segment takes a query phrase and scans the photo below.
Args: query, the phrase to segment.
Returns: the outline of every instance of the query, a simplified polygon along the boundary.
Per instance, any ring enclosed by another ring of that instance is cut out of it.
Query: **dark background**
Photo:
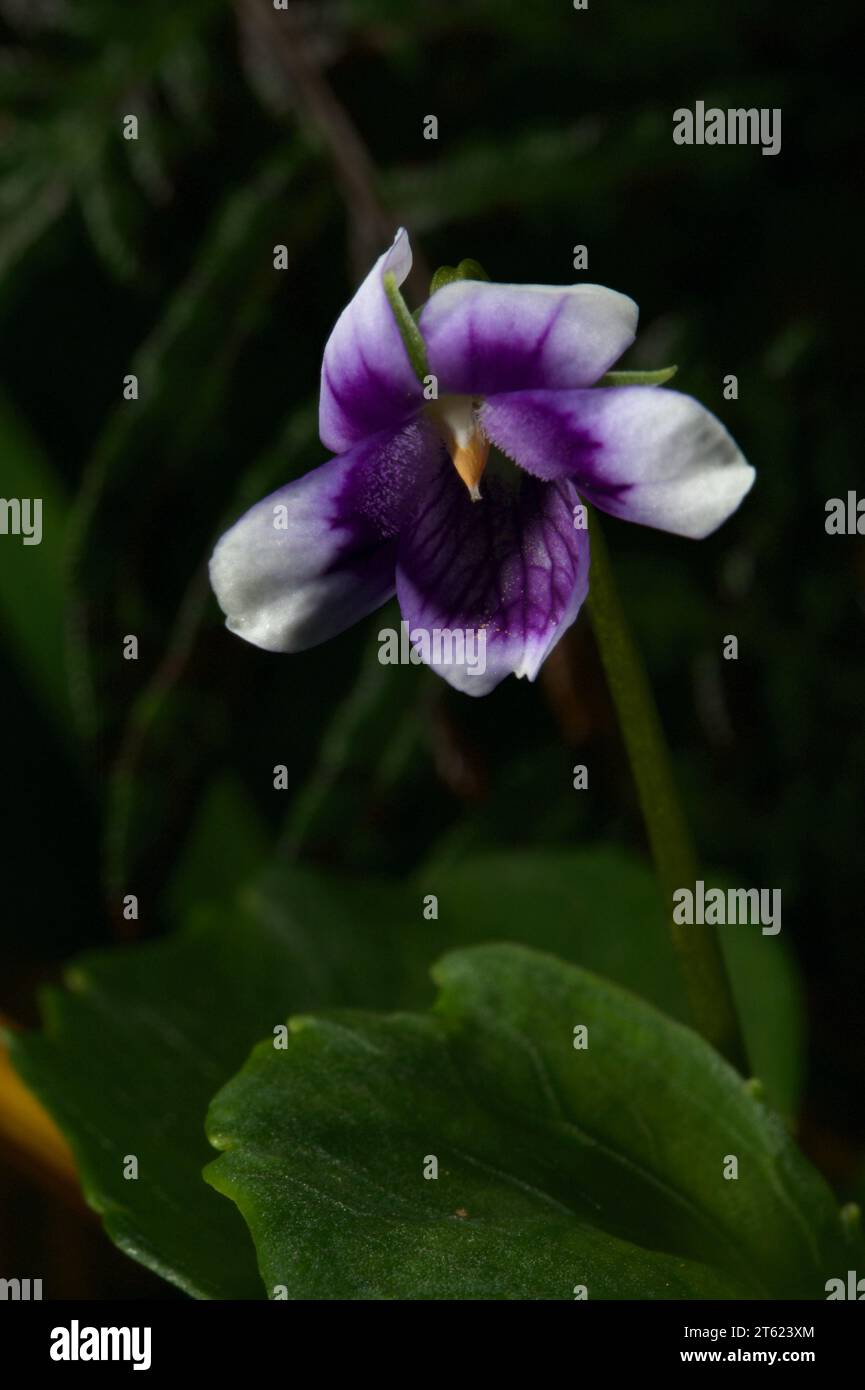
[[[785,936],[801,963],[810,1014],[809,1073],[799,1139],[843,1195],[857,1190],[865,1137],[861,880],[865,541],[825,535],[825,501],[858,486],[862,468],[860,143],[858,5],[608,0],[576,13],[565,0],[305,3],[276,18],[267,0],[148,0],[142,4],[0,0],[0,492],[46,499],[42,546],[0,537],[0,611],[3,859],[0,1012],[15,1024],[36,1021],[34,989],[80,948],[173,929],[191,899],[226,890],[275,847],[338,871],[406,873],[437,843],[465,848],[643,842],[643,832],[588,624],[581,619],[532,687],[510,680],[482,702],[460,697],[425,670],[388,681],[374,660],[379,617],[305,656],[273,658],[225,634],[202,570],[216,534],[250,501],[324,459],[315,430],[320,354],[330,326],[359,278],[404,222],[422,263],[408,290],[414,304],[424,297],[426,267],[477,257],[494,280],[569,283],[575,243],[588,246],[588,279],[631,294],[641,306],[641,334],[626,366],[680,365],[677,383],[724,419],[759,475],[739,514],[700,546],[610,521],[606,535],[673,748],[684,802],[703,858],[742,884],[782,888]],[[10,1264],[55,1268],[54,1285],[87,1298],[168,1291],[114,1251],[69,1194],[55,1192],[7,1138],[0,1165],[0,1245]],[[673,145],[672,111],[696,103],[782,108],[782,153]],[[578,760],[597,768],[591,799],[573,794],[569,769]],[[148,905],[139,923],[124,922],[118,904],[132,890]],[[273,791],[273,764],[288,765],[291,791]],[[125,373],[139,374],[140,400],[122,401]],[[139,141],[122,140],[124,114],[139,115]],[[140,660],[121,660],[125,634],[139,636]],[[720,658],[727,633],[739,636],[738,663]],[[721,399],[725,374],[738,376],[739,400]],[[287,245],[289,270],[273,270],[274,244]],[[423,140],[425,115],[438,116],[438,140]]]

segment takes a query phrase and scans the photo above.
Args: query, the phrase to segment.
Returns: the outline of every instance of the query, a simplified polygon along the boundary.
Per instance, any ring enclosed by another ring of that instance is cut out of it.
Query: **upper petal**
[[[437,377],[439,392],[482,395],[535,388],[566,389],[592,385],[634,340],[638,315],[637,305],[629,297],[601,286],[586,284],[564,287],[462,281],[449,284],[433,294],[421,313],[419,325],[426,344],[430,371]]]
[[[588,539],[585,531],[574,528],[574,507],[578,494],[568,480],[547,484],[516,472],[509,487],[503,480],[485,475],[482,500],[474,503],[449,461],[444,460],[411,525],[400,537],[397,564],[397,596],[413,642],[422,633],[430,665],[454,687],[468,694],[485,695],[510,673],[534,679],[545,657],[576,617],[588,589]],[[448,633],[461,637],[467,659],[459,660],[460,646],[448,640]]]
[[[210,562],[211,583],[230,630],[257,646],[272,651],[299,651],[332,637],[384,603],[394,593],[395,535],[414,504],[417,487],[423,485],[424,472],[437,462],[439,445],[426,427],[411,426],[398,434],[377,435],[270,495],[251,508],[218,542]]]
[[[585,499],[613,515],[690,538],[705,538],[734,512],[752,485],[755,473],[722,423],[693,398],[661,387],[627,386],[565,392],[533,391],[504,394],[487,402],[481,413],[481,424],[492,442],[530,473],[544,479],[571,477]]]
[[[383,277],[390,270],[400,286],[411,268],[412,254],[407,233],[400,228],[391,247],[378,260],[337,321],[325,348],[322,365],[319,419],[320,436],[324,446],[339,454],[370,434],[387,429],[395,429],[407,421],[422,402],[422,389],[413,369],[384,290]]]

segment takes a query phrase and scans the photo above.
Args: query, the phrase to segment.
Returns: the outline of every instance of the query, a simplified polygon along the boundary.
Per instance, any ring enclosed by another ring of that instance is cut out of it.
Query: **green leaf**
[[[476,260],[469,258],[464,258],[457,267],[457,275],[458,279],[471,280],[489,281],[490,277],[481,264]]]
[[[622,984],[683,1023],[691,1022],[678,962],[672,948],[654,876],[647,864],[618,847],[596,846],[583,851],[491,851],[462,862],[431,861],[402,886],[367,878],[362,887],[352,879],[332,879],[326,887],[333,922],[327,936],[334,953],[346,951],[353,970],[360,968],[358,935],[378,943],[368,955],[369,980],[351,998],[366,1007],[426,1008],[434,997],[428,971],[445,951],[486,942],[512,941],[547,951]],[[782,937],[763,937],[756,927],[729,928],[721,943],[740,1009],[752,1068],[763,1084],[768,1101],[787,1117],[797,1110],[804,1070],[803,1001],[800,980]],[[283,922],[297,917],[298,886],[313,879],[277,862],[248,891],[243,902],[251,917]],[[430,894],[437,898],[437,919],[426,920],[423,903]],[[351,753],[379,744],[354,734]],[[346,995],[321,995],[321,1003],[349,1002]],[[346,793],[356,807],[357,771]],[[322,946],[309,936],[312,955]]]
[[[211,1105],[207,1132],[222,1154],[205,1172],[212,1185],[236,1202],[248,1222],[269,1294],[298,1299],[571,1299],[582,1284],[591,1298],[814,1298],[852,1255],[852,1243],[829,1190],[798,1152],[781,1124],[702,1039],[617,987],[545,955],[512,946],[489,946],[449,955],[434,970],[441,992],[433,1014],[383,1017],[360,1013],[294,1018],[285,1049],[265,1041]],[[588,1028],[588,1047],[574,1047],[575,1025]],[[724,1180],[730,1154],[738,1159],[738,1178]],[[436,1179],[423,1175],[433,1156],[439,1165]]]
[[[218,1200],[201,1179],[201,1166],[212,1156],[204,1136],[204,1116],[213,1093],[242,1063],[254,1043],[283,1020],[286,1011],[337,1003],[391,1008],[403,990],[403,968],[395,934],[403,900],[382,886],[343,895],[309,873],[298,871],[279,878],[280,898],[257,889],[246,894],[241,904],[200,914],[191,927],[167,941],[90,954],[66,972],[66,990],[49,989],[43,996],[44,1032],[15,1035],[10,1041],[11,1057],[20,1075],[48,1109],[72,1145],[89,1205],[104,1216],[107,1231],[122,1250],[195,1297],[246,1298],[263,1296],[248,1235],[232,1206]],[[138,1157],[138,1180],[123,1177],[125,1155]]]
[[[457,267],[445,265],[436,270],[432,277],[430,285],[430,295],[447,285],[465,280],[472,280],[489,281],[490,277],[478,261],[466,258],[462,260]]]
[[[614,371],[606,373],[597,384],[603,387],[611,386],[644,385],[648,386],[663,385],[674,377],[679,369],[674,365],[666,368],[649,371]]]
[[[223,1204],[207,1199],[199,1173],[207,1155],[200,1124],[208,1096],[242,1058],[252,1039],[262,1033],[262,1015],[244,994],[245,950],[229,933],[191,934],[174,942],[91,956],[66,973],[67,990],[48,990],[43,997],[44,1032],[11,1037],[11,1059],[22,1078],[46,1106],[71,1143],[88,1203],[103,1216],[108,1233],[123,1251],[193,1296],[207,1298],[257,1298],[262,1292],[247,1234]],[[122,1174],[127,1155],[138,1159],[138,1177],[126,1180]],[[275,971],[279,968],[260,939],[256,944]],[[234,998],[232,979],[240,986]]]
[[[618,979],[683,1019],[687,1012],[649,869],[624,851],[607,848],[582,852],[494,853],[463,864],[429,864],[410,881],[343,880],[278,862],[232,901],[227,876],[212,866],[210,892],[220,892],[224,905],[200,914],[180,935],[162,942],[88,955],[67,974],[68,990],[46,993],[44,1033],[17,1035],[12,1043],[14,1063],[73,1144],[87,1196],[122,1250],[198,1297],[262,1296],[245,1229],[228,1203],[218,1203],[200,1178],[201,1167],[211,1155],[203,1136],[207,1106],[218,1087],[241,1066],[251,1047],[293,1012],[339,1006],[379,1009],[425,1009],[432,1000],[429,967],[447,949],[506,938],[558,953]],[[736,980],[751,981],[753,1014],[764,1031],[762,1055],[751,1051],[770,1096],[791,1100],[801,1049],[795,991],[783,972],[780,939],[755,937],[741,928]],[[217,784],[170,892],[179,910],[202,891],[220,824],[245,827],[242,844],[232,847],[236,873],[259,854],[260,831],[232,784]],[[123,1180],[121,1160],[129,1152],[140,1156],[140,1178]],[[438,920],[424,918],[424,898],[438,896]],[[785,1083],[783,1068],[792,1056],[794,1071]]]
[[[673,951],[654,875],[646,863],[616,847],[596,846],[584,851],[490,852],[458,864],[430,863],[418,875],[419,890],[439,896],[439,921],[429,929],[434,938],[420,968],[427,969],[437,953],[482,941],[506,940],[528,944],[553,953],[622,984],[684,1023],[691,1022],[677,959]],[[741,1013],[751,1066],[764,1085],[768,1100],[786,1117],[797,1109],[804,1071],[803,998],[796,967],[781,937],[763,937],[757,927],[739,926],[725,930],[721,944]]]

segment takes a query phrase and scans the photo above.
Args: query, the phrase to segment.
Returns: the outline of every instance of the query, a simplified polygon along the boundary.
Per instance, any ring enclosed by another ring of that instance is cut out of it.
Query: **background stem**
[[[617,591],[609,557],[597,515],[590,509],[591,572],[589,610],[599,650],[632,768],[663,899],[666,918],[683,973],[686,990],[695,1023],[702,1035],[738,1069],[748,1075],[747,1056],[729,981],[715,928],[708,925],[677,925],[672,921],[673,891],[694,885],[698,876],[697,859],[676,790],[671,763],[655,701]]]

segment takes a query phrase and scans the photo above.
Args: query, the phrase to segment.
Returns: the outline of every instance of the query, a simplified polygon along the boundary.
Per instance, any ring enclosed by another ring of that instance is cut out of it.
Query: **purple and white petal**
[[[395,593],[396,535],[415,510],[426,480],[436,469],[441,445],[426,426],[410,426],[398,434],[377,435],[268,496],[250,509],[218,542],[210,562],[210,581],[231,631],[255,645],[270,651],[296,652],[329,639],[379,607]]]
[[[529,473],[541,479],[571,478],[585,500],[617,517],[690,538],[703,538],[715,530],[735,511],[753,483],[755,473],[722,423],[693,398],[665,388],[636,385],[561,392],[551,390],[514,392],[488,400],[481,412],[481,427],[496,446]]]
[[[397,561],[397,595],[412,643],[434,669],[455,688],[471,695],[485,695],[510,673],[534,679],[545,657],[577,616],[588,589],[589,558],[587,533],[574,525],[574,509],[579,497],[568,479],[548,484],[515,472],[508,481],[485,474],[481,501],[473,502],[448,459],[443,461],[410,528],[401,535]]]
[[[380,257],[334,325],[323,355],[318,431],[325,447],[339,454],[374,432],[397,428],[406,423],[423,404],[422,389],[409,358],[385,293],[383,278],[386,272],[392,272],[399,286],[403,283],[412,265],[412,255],[407,233],[400,228],[390,249]]]
[[[452,393],[484,396],[504,392],[533,389],[571,389],[594,384],[634,341],[639,310],[631,298],[601,286],[586,284],[563,287],[462,281],[449,284],[432,295],[420,315],[419,326],[426,345],[430,371],[437,377],[439,394]]]

